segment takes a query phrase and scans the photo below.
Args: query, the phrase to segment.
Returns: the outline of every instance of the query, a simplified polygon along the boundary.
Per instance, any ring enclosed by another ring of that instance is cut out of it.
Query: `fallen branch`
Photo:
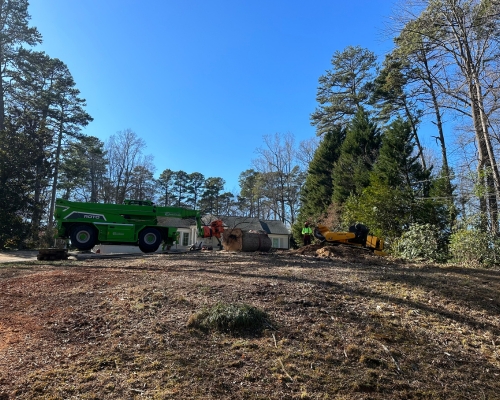
[[[390,356],[396,367],[399,374],[401,371],[399,365],[396,360],[392,355],[388,348],[383,344],[379,342],[379,343],[382,347],[387,353]]]
[[[280,358],[278,358],[278,360],[281,366],[283,371],[288,378],[292,381],[293,381],[293,379],[288,373],[285,369],[285,368]]]

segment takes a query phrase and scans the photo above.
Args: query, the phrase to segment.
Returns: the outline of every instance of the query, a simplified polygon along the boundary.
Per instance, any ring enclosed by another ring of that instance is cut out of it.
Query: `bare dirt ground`
[[[203,252],[61,262],[18,261],[0,264],[0,400],[21,399],[399,399],[500,399],[500,271],[456,268],[449,266],[411,264],[375,256],[361,250],[340,246],[320,250],[321,257],[316,255],[317,246],[310,246],[299,251],[264,254],[253,253]],[[219,302],[249,304],[269,314],[269,324],[263,332],[233,333],[195,330],[186,325],[192,315]]]

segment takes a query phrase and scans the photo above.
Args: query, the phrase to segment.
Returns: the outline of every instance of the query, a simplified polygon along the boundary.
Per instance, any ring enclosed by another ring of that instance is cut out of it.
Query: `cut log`
[[[243,231],[237,227],[233,229],[226,229],[224,230],[222,243],[225,250],[230,251],[237,251],[246,252],[261,251],[266,252],[270,250],[272,246],[272,241],[264,231]]]
[[[37,259],[40,260],[64,260],[68,259],[69,255],[67,249],[53,248],[45,248],[43,249],[39,249],[39,254],[38,252]]]

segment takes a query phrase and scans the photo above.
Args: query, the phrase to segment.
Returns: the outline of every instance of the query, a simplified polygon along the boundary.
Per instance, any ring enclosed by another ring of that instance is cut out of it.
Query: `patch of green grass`
[[[220,302],[209,308],[205,309],[198,313],[191,316],[186,326],[200,329],[211,330],[222,332],[228,332],[233,333],[246,331],[259,332],[263,330],[265,326],[269,324],[269,320],[268,316],[265,312],[247,304],[229,304]]]

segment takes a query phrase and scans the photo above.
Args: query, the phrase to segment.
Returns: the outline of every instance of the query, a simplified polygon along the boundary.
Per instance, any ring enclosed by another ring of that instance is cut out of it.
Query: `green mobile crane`
[[[55,217],[57,225],[57,237],[65,239],[70,238],[73,246],[80,250],[90,250],[97,244],[127,244],[138,245],[142,252],[146,253],[155,252],[163,241],[167,245],[171,245],[177,238],[177,228],[158,225],[158,217],[190,218],[195,220],[199,237],[213,237],[220,238],[223,230],[222,220],[214,221],[208,226],[202,226],[200,212],[179,207],[166,207],[156,206],[152,201],[127,200],[122,204],[110,204],[75,202],[62,199],[56,199]]]

